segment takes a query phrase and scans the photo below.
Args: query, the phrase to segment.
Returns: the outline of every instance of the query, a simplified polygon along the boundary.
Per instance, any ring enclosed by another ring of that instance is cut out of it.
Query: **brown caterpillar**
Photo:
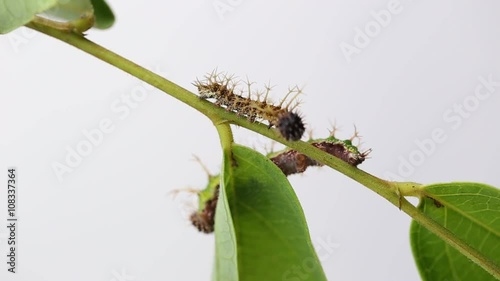
[[[371,150],[371,148],[363,152],[359,151],[358,147],[352,144],[352,140],[355,138],[359,138],[357,130],[352,138],[345,140],[336,139],[334,135],[335,129],[328,138],[324,139],[309,140],[312,145],[326,152],[331,155],[336,157],[355,167],[364,162]],[[309,166],[323,166],[324,164],[309,157],[295,150],[288,149],[283,152],[268,154],[268,156],[283,172],[287,176],[292,174],[304,172]]]
[[[299,104],[292,105],[293,100],[302,92],[298,87],[290,88],[286,96],[278,105],[274,105],[268,102],[267,97],[272,87],[266,86],[266,93],[256,93],[257,100],[250,99],[251,91],[250,87],[252,83],[247,82],[248,88],[248,98],[234,92],[238,82],[234,81],[233,77],[215,71],[205,76],[205,80],[201,81],[197,80],[193,85],[197,87],[201,99],[215,99],[215,104],[225,108],[229,111],[234,112],[240,116],[246,117],[250,122],[254,122],[258,119],[263,119],[269,122],[269,127],[275,127],[286,140],[293,141],[299,140],[306,129],[301,116],[293,111]],[[291,95],[293,95],[289,102],[285,106],[283,102]],[[264,94],[264,98],[260,100],[261,95]]]
[[[193,225],[201,232],[208,233],[212,233],[214,230],[214,222],[216,206],[218,201],[219,193],[219,186],[218,184],[213,192],[213,197],[207,200],[202,210],[196,211],[191,214],[190,219]]]

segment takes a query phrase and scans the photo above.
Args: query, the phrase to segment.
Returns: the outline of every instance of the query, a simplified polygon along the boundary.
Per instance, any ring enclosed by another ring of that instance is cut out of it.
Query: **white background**
[[[324,137],[334,120],[343,128],[338,137],[351,137],[355,123],[363,138],[363,148],[373,148],[372,157],[359,167],[382,178],[390,172],[406,180],[427,183],[455,181],[474,181],[500,186],[498,171],[499,146],[500,86],[487,98],[468,105],[470,110],[460,124],[445,119],[443,115],[460,116],[449,111],[465,100],[471,102],[480,77],[500,81],[499,1],[396,1],[399,7],[384,28],[374,29],[369,44],[347,59],[339,46],[343,43],[355,46],[355,28],[364,29],[390,1],[308,1],[211,1],[110,1],[117,18],[116,24],[107,31],[90,30],[87,37],[193,91],[192,81],[215,68],[263,83],[269,80],[276,85],[273,96],[276,100],[283,96],[288,85],[304,85],[303,104],[300,109],[315,137]],[[214,174],[220,169],[221,152],[216,131],[207,118],[164,93],[148,88],[143,100],[135,102],[127,116],[112,109],[112,105],[122,106],[121,97],[129,97],[144,85],[140,81],[58,40],[22,28],[0,38],[0,166],[4,173],[0,196],[0,211],[6,215],[6,167],[17,166],[19,179],[18,274],[7,273],[5,261],[0,263],[0,280],[209,280],[214,256],[213,236],[198,233],[186,218],[190,211],[185,194],[173,199],[168,192],[183,187],[202,188],[206,183],[205,173],[192,158],[197,154]],[[325,272],[330,280],[419,280],[409,244],[409,217],[371,191],[334,170],[312,168],[302,175],[289,177],[305,211],[313,241],[333,241],[338,247],[320,253]],[[64,174],[60,182],[52,168],[54,162],[64,163],[68,147],[74,148],[85,139],[81,130],[95,130],[106,117],[112,121],[114,128],[72,172]],[[441,128],[447,137],[422,159],[416,141],[430,138],[433,130]],[[241,128],[235,128],[236,141],[263,150],[271,142]],[[0,229],[1,256],[5,257],[7,231],[3,225]],[[411,170],[397,171],[412,154],[418,160]],[[213,4],[230,3],[231,10],[218,13]]]

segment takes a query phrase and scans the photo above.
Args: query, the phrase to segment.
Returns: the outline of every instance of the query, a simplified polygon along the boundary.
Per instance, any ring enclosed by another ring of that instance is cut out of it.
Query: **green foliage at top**
[[[90,0],[72,0],[70,1],[58,1],[57,5],[56,5],[40,14],[43,16],[47,16],[51,18],[54,18],[61,21],[73,21],[77,20],[82,17],[89,17],[93,16],[94,10],[93,12],[93,7]]]
[[[56,5],[58,1],[56,0],[0,0],[0,34],[4,34],[9,32],[27,23],[33,19],[36,14],[44,11]]]
[[[69,23],[69,26],[74,27],[79,31],[84,31],[93,26],[103,29],[111,27],[114,22],[114,14],[104,0],[35,0],[0,0],[0,34],[5,34],[31,21],[39,14]]]

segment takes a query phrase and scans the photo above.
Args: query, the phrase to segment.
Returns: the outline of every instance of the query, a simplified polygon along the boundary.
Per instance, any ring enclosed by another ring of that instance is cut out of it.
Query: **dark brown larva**
[[[358,148],[352,144],[351,140],[339,140],[332,136],[325,139],[314,141],[309,141],[312,145],[326,152],[331,155],[341,159],[351,165],[356,167],[363,162],[371,151],[369,150],[363,152],[359,152]],[[287,176],[292,174],[301,173],[311,166],[324,166],[321,162],[314,160],[303,154],[294,150],[286,150],[285,152],[277,154],[273,152],[271,159],[283,172]]]
[[[279,167],[286,176],[293,174],[300,173],[304,172],[308,167],[313,166],[321,166],[322,164],[310,158],[305,155],[294,150],[289,150],[270,158],[273,163]]]
[[[215,212],[219,195],[219,186],[217,186],[214,191],[213,198],[209,199],[206,203],[204,207],[201,211],[196,211],[191,214],[190,219],[193,225],[200,231],[206,233],[212,233],[214,230],[214,226]]]

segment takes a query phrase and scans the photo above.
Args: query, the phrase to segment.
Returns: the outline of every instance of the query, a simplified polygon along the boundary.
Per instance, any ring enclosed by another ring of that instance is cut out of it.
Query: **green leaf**
[[[44,11],[52,7],[57,4],[57,0],[0,0],[0,34],[4,34],[9,32],[27,23],[33,19],[36,14]]]
[[[104,0],[0,0],[0,34],[7,33],[33,20],[38,13],[51,19],[55,19],[61,21],[60,28],[76,31],[80,33],[92,27],[103,29],[109,28],[113,25],[115,18],[113,12]]]
[[[104,0],[66,0],[64,1],[60,0],[59,4],[43,13],[47,16],[71,23],[76,26],[78,30],[83,31],[91,27],[94,27],[104,29],[111,27],[115,20],[113,12]],[[79,25],[84,26],[86,25],[86,29],[79,27]]]
[[[105,29],[109,28],[114,24],[115,18],[115,17],[111,9],[108,5],[105,0],[91,0],[92,4],[94,8],[95,22],[95,27],[101,29]]]
[[[82,33],[94,26],[95,20],[93,7],[90,0],[59,0],[57,5],[41,13],[42,16],[51,20],[55,20],[52,24],[56,27],[75,32]]]
[[[427,215],[448,229],[455,235],[480,252],[494,264],[500,267],[500,190],[487,185],[475,183],[447,183],[445,184],[434,184],[423,187],[422,192],[423,196],[418,207]],[[466,280],[482,281],[487,280],[496,280],[490,274],[422,226],[413,221],[411,227],[411,240],[413,253],[418,267],[423,280],[451,280],[455,281]]]
[[[93,15],[93,10],[92,3],[88,0],[59,0],[57,5],[43,12],[42,14],[47,16],[51,18],[56,18],[57,20],[64,21],[68,22],[77,20],[84,15]]]
[[[235,280],[244,281],[259,280],[327,280],[312,244],[303,212],[298,200],[286,177],[269,159],[257,152],[245,147],[234,145],[232,157],[226,154],[221,179],[221,191],[216,211],[215,226],[216,254],[214,280],[228,281]]]

